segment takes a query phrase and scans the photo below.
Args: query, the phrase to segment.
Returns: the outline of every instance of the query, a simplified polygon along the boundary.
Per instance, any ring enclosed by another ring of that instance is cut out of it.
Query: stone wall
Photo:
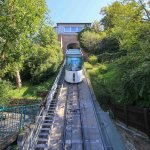
[[[150,139],[143,133],[139,131],[138,131],[135,129],[128,127],[126,127],[126,125],[122,123],[117,121],[116,124],[117,128],[121,134],[124,140],[126,147],[127,150],[150,150]]]
[[[63,48],[63,53],[65,53],[67,48],[68,44],[75,43],[79,44],[78,37],[77,35],[64,35],[60,34],[59,36],[58,34],[58,39],[61,45],[62,50]]]

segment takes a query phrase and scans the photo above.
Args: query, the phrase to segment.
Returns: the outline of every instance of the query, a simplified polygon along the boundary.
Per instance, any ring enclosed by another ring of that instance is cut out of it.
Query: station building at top
[[[66,49],[80,48],[80,45],[78,39],[78,33],[84,29],[86,27],[90,27],[91,25],[91,23],[57,23],[57,26],[55,28],[56,31],[58,36],[58,39],[61,45],[61,47],[64,53],[66,52]]]

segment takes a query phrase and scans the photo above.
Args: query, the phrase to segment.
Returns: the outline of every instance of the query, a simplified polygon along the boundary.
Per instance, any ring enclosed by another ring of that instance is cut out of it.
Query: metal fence
[[[42,101],[42,99],[32,99],[34,98],[30,99],[28,98],[16,99],[17,98],[9,100],[10,101],[9,104],[5,107],[13,107],[22,106],[33,105],[40,104]]]
[[[115,118],[124,123],[128,126],[130,126],[143,132],[147,134],[149,137],[150,139],[150,108],[142,108],[130,106],[125,106],[113,105],[111,108],[112,111]]]
[[[36,105],[22,106],[8,108],[4,108],[0,109],[0,140],[6,137],[16,133],[26,125],[34,122],[36,116],[40,108],[40,105],[38,104],[34,104]]]

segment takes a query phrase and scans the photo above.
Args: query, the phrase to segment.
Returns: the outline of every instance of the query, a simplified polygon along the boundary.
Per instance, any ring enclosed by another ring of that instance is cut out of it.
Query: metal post
[[[126,104],[124,107],[125,118],[125,122],[128,127],[128,110]]]
[[[147,134],[149,137],[150,139],[150,129],[148,119],[148,109],[146,108],[144,108],[144,116],[145,126],[145,130]]]
[[[23,124],[22,128],[23,127],[25,122],[26,116],[26,107],[23,107],[23,121],[22,126]]]
[[[19,127],[21,130],[22,126],[22,115],[23,111],[21,107],[19,113],[20,111],[20,125]]]

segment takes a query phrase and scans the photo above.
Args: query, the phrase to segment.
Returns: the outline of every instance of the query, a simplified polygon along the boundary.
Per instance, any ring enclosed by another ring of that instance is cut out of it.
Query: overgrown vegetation
[[[48,90],[44,83],[50,86],[59,68],[62,61],[62,51],[57,40],[56,34],[51,25],[48,14],[48,11],[45,0],[23,0],[19,1],[13,0],[6,0],[0,2],[0,99],[19,97],[24,97],[25,95],[31,97],[36,97],[36,91],[42,86]],[[24,94],[27,92],[29,94]]]
[[[146,107],[150,107],[150,43],[150,12],[149,10],[150,2],[146,4],[144,1],[131,1],[127,0],[125,1],[117,1],[106,7],[101,10],[103,17],[99,25],[99,30],[96,34],[100,35],[100,39],[97,45],[97,50],[87,47],[85,48],[89,50],[86,52],[90,55],[88,63],[85,63],[85,66],[91,79],[92,84],[97,98],[102,105],[106,108],[110,105],[115,103],[132,105]],[[82,34],[86,34],[86,30],[80,33],[80,42],[84,45],[82,38]],[[100,25],[103,25],[104,30],[100,30]],[[90,29],[87,30],[92,33],[93,27]],[[105,36],[101,36],[102,32]],[[95,61],[97,59],[98,63]]]

